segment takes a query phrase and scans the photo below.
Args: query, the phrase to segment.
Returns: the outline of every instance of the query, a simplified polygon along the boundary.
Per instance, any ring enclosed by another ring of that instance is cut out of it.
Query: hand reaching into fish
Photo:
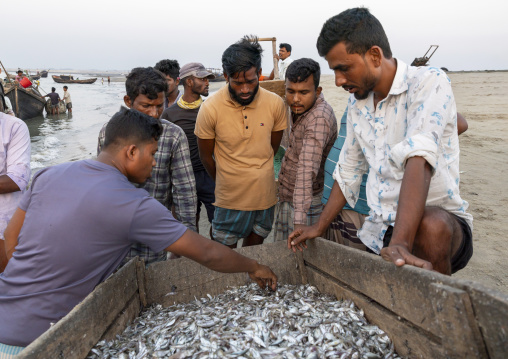
[[[258,263],[256,269],[252,272],[248,272],[250,278],[254,281],[263,289],[267,287],[274,291],[276,290],[277,286],[277,277],[269,267]]]

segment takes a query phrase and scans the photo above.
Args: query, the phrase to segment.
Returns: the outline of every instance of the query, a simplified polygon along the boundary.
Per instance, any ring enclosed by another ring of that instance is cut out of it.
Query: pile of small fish
[[[165,308],[159,305],[146,308],[136,320],[114,341],[100,341],[89,354],[88,358],[122,358],[126,359],[159,358],[313,358],[400,358],[395,354],[392,342],[381,329],[367,323],[362,310],[358,310],[351,301],[337,301],[333,296],[320,294],[315,287],[308,285],[280,285],[276,292],[262,291],[255,283],[247,286],[235,287],[215,297],[201,298],[185,304],[178,304]]]

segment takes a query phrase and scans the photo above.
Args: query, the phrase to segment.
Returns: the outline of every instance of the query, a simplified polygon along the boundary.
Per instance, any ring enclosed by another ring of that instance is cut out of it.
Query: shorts
[[[332,241],[346,246],[365,251],[367,248],[357,236],[357,232],[363,225],[367,216],[353,210],[343,209],[331,223],[324,235],[325,238]]]
[[[0,343],[0,359],[8,359],[15,358],[24,348],[25,347],[13,346]]]
[[[66,102],[66,108],[68,109],[72,109],[72,102],[68,102],[67,104]]]
[[[289,236],[294,230],[294,208],[292,202],[280,202],[276,219],[274,238],[275,241],[287,240]],[[318,220],[324,207],[321,201],[322,196],[322,192],[313,197],[310,208],[307,213],[307,221],[306,225],[314,225]]]
[[[271,231],[274,219],[275,205],[265,210],[247,211],[234,210],[216,207],[214,218],[212,222],[212,235],[214,240],[225,245],[232,245],[238,242],[239,239],[247,237],[253,232],[265,239]]]
[[[197,213],[199,214],[201,210],[201,204],[205,205],[209,222],[212,223],[214,217],[215,207],[213,204],[215,201],[215,183],[205,170],[204,170],[194,172],[195,182],[196,180],[197,200]]]
[[[455,215],[450,213],[457,221],[461,227],[462,232],[463,236],[462,241],[457,251],[451,260],[451,272],[452,274],[464,268],[472,257],[473,253],[472,232],[470,227],[464,219]],[[393,232],[393,227],[389,226],[387,230],[383,239],[383,247],[387,247],[390,243]]]
[[[51,108],[56,109],[60,108],[59,107],[59,104],[54,104],[56,105],[52,104],[51,103]]]

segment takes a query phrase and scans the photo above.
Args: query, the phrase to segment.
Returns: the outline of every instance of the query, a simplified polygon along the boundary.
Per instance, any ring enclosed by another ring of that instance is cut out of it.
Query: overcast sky
[[[181,65],[195,61],[201,62],[207,67],[221,67],[221,53],[245,34],[254,34],[260,37],[276,37],[278,41],[290,43],[293,47],[292,58],[310,57],[319,60],[315,44],[324,21],[350,7],[365,6],[380,20],[388,36],[394,56],[408,63],[424,54],[430,45],[436,44],[440,46],[430,61],[431,65],[456,70],[508,69],[508,20],[508,1],[490,0],[476,1],[436,0],[414,1],[376,0],[354,1],[329,0],[257,1],[143,0],[36,1],[32,0],[14,1],[3,1],[0,9],[2,33],[0,59],[6,68],[55,69],[69,68],[76,69],[127,70],[137,66],[153,66],[158,60],[166,58],[177,59]],[[266,41],[262,72],[269,73],[273,67],[270,43]],[[325,61],[319,59],[324,73],[331,73]]]

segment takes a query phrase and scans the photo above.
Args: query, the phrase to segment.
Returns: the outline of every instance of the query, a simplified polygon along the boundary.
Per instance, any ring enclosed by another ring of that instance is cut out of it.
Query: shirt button
[[[245,119],[247,119],[247,116],[244,116]]]
[[[248,129],[248,126],[246,126],[246,129]]]

